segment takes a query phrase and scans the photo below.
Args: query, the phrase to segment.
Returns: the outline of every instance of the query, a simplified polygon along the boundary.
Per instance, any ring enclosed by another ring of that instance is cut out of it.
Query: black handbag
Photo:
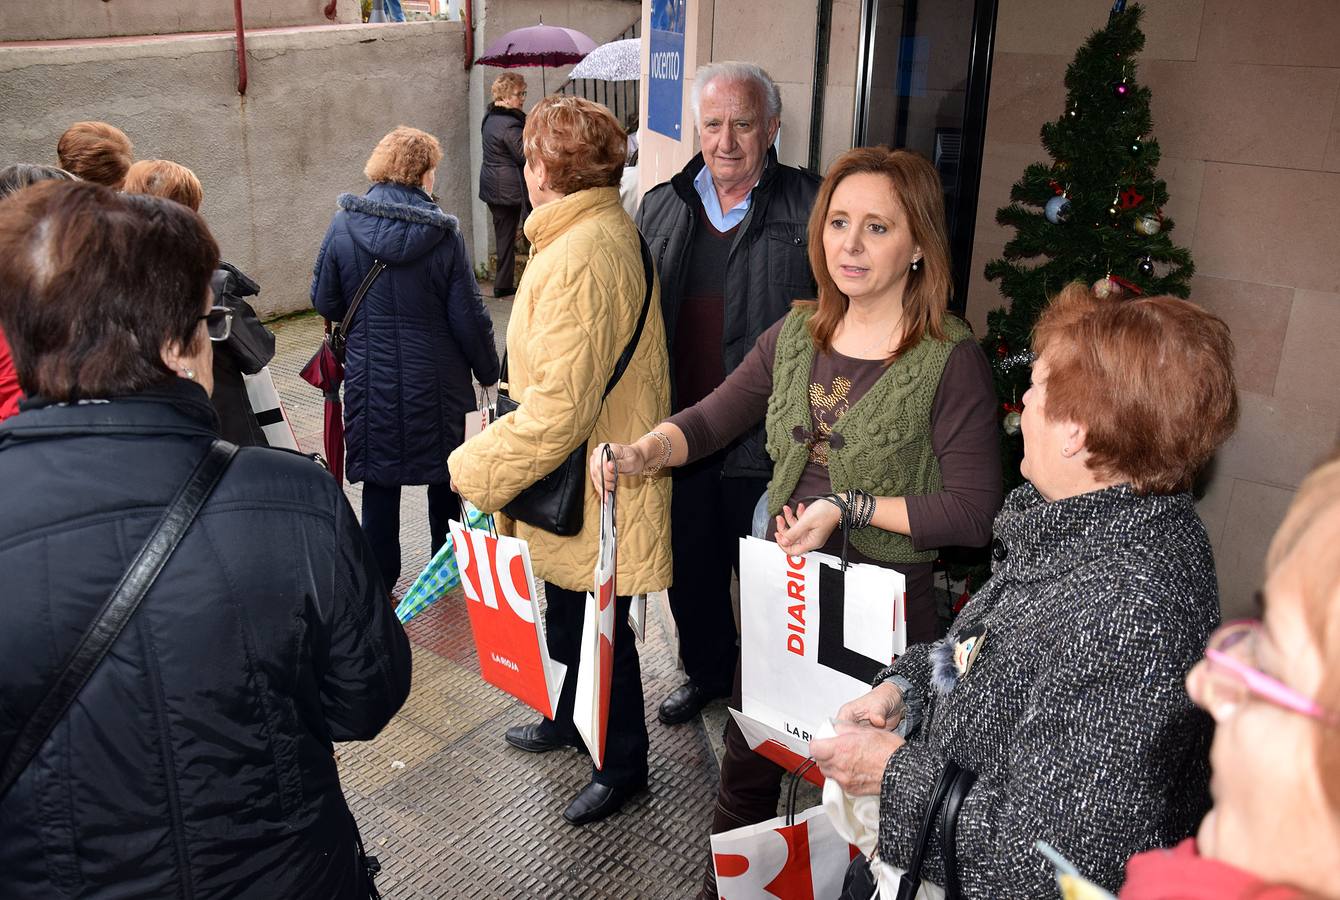
[[[511,518],[560,536],[569,537],[580,533],[583,525],[585,492],[587,481],[587,439],[562,461],[558,467],[524,490],[502,508],[503,513]],[[639,237],[646,289],[635,332],[618,360],[602,396],[602,404],[619,381],[630,362],[639,342],[647,316],[653,291],[654,273],[650,252],[644,240]],[[500,388],[507,378],[507,362],[504,356],[499,394],[496,403],[496,415],[500,417],[519,408],[519,404]]]
[[[238,450],[238,446],[222,440],[215,440],[203,458],[176,494],[140,551],[65,661],[58,676],[18,733],[0,769],[0,800],[5,795],[30,763],[69,708],[135,612],[210,495]]]
[[[908,868],[901,877],[896,900],[913,900],[921,885],[921,872],[927,847],[938,813],[940,817],[942,858],[944,863],[945,881],[944,887],[946,900],[960,900],[962,895],[956,856],[956,833],[957,819],[963,802],[976,780],[976,773],[958,766],[953,760],[948,759],[933,791],[923,818],[916,846]]]

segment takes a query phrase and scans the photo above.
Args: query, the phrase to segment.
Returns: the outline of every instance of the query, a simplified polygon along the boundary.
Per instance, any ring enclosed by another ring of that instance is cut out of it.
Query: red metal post
[[[465,48],[464,59],[464,68],[467,72],[472,68],[474,51],[473,17],[472,12],[473,0],[463,0],[463,17],[465,30],[464,35]]]
[[[242,0],[234,0],[234,6],[236,33],[236,46],[238,79],[237,88],[239,95],[245,96],[248,80],[242,5]]]

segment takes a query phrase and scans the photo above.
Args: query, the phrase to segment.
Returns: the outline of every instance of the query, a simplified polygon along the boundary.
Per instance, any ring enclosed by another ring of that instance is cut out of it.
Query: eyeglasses
[[[225,306],[216,305],[211,307],[208,313],[199,317],[199,320],[205,321],[210,341],[221,342],[226,340],[230,337],[233,313],[231,309]]]
[[[1253,695],[1281,708],[1300,714],[1332,727],[1340,727],[1340,716],[1322,707],[1314,700],[1259,670],[1256,665],[1256,648],[1262,623],[1255,620],[1238,620],[1224,625],[1211,635],[1205,652],[1206,670],[1197,702],[1217,720],[1223,719]]]

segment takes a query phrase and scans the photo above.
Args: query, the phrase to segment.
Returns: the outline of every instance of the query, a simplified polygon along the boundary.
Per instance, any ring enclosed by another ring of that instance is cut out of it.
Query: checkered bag
[[[397,607],[395,612],[401,624],[407,623],[425,609],[443,597],[460,584],[460,576],[452,539],[449,537],[412,584]],[[463,511],[468,527],[490,530],[494,528],[492,516],[481,512],[472,505],[463,502]]]

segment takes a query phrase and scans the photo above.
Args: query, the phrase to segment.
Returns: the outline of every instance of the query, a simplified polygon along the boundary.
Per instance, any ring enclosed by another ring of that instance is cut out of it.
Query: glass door
[[[944,191],[955,287],[951,308],[962,313],[970,271],[997,4],[998,0],[862,0],[862,9],[853,140],[853,146],[885,145],[914,150],[926,156],[939,171]]]

